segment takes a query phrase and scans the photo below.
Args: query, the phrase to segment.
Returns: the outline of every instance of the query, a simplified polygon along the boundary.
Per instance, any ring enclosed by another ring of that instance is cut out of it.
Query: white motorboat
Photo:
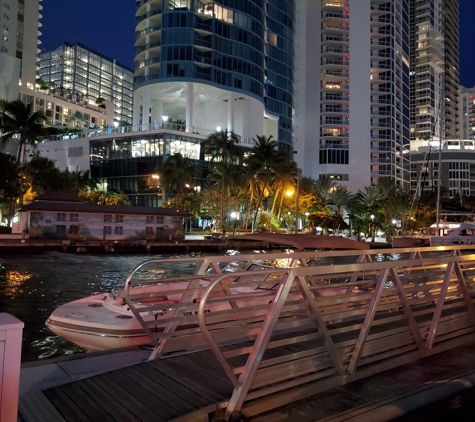
[[[54,333],[89,351],[96,351],[150,344],[150,339],[139,322],[133,314],[125,299],[124,290],[107,293],[94,295],[64,304],[55,310],[46,321],[46,326]],[[153,293],[153,303],[163,303],[165,313],[169,306],[179,300],[179,294],[174,297],[157,297],[155,293],[161,289],[165,290],[168,285],[152,286],[135,289],[135,293]],[[174,286],[175,290],[186,288],[186,283],[179,283]],[[149,318],[156,318],[152,313]],[[143,300],[144,305],[148,302]]]
[[[162,331],[169,332],[169,323],[177,325],[172,329],[177,334],[171,342],[170,335],[163,353],[203,347],[206,343],[199,333],[197,318],[200,296],[213,280],[224,273],[228,274],[245,271],[246,277],[234,277],[226,287],[234,293],[238,293],[243,297],[232,304],[221,301],[211,301],[205,312],[218,312],[233,306],[242,307],[269,304],[275,294],[275,289],[282,275],[261,274],[262,270],[276,270],[276,265],[266,265],[261,261],[255,261],[256,255],[196,258],[184,258],[147,261],[135,268],[129,276],[124,289],[107,293],[97,294],[67,303],[57,308],[46,321],[46,326],[54,333],[90,351],[96,351],[150,344],[152,335],[159,336]],[[164,268],[174,269],[170,266],[191,266],[191,276],[168,276]],[[282,267],[290,267],[302,264],[302,259],[291,253],[286,255],[285,262],[271,261]],[[343,287],[325,290],[325,295],[344,294],[348,288]],[[144,266],[157,265],[161,268],[147,272],[143,271],[141,277],[136,277]],[[291,290],[290,295],[296,299],[301,299],[300,290]],[[185,332],[191,332],[191,336],[180,335]]]
[[[431,246],[469,245],[475,244],[475,223],[447,222],[442,222],[438,224],[434,223],[429,227],[420,228],[416,236],[395,236],[392,241],[392,246],[400,248],[408,247]]]

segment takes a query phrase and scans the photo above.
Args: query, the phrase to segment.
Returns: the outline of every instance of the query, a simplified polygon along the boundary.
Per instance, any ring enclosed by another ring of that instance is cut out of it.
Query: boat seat
[[[138,299],[134,300],[135,302],[144,303],[153,303],[164,302],[169,300],[167,296],[165,295],[156,295],[158,296],[151,295],[151,296]],[[124,290],[120,290],[118,294],[118,298],[117,299],[121,305],[125,305],[126,303],[125,296],[125,292]]]

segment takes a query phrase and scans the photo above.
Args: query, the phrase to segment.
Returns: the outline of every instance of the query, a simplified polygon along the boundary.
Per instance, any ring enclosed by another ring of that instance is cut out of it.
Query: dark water
[[[0,312],[8,312],[24,322],[22,361],[29,361],[76,353],[85,353],[84,349],[56,336],[45,327],[45,321],[55,308],[63,304],[95,293],[108,292],[115,288],[123,288],[127,276],[134,267],[145,260],[162,257],[169,257],[172,255],[77,255],[54,252],[35,255],[8,255],[0,257]],[[185,273],[187,268],[176,266],[172,272],[177,275]],[[399,259],[387,256],[379,259]],[[350,262],[355,262],[353,256]]]
[[[95,293],[108,292],[115,288],[122,288],[127,276],[134,267],[145,260],[166,256],[163,255],[77,255],[52,252],[38,255],[9,255],[0,257],[0,312],[8,312],[24,322],[22,361],[30,361],[68,354],[86,352],[82,349],[55,335],[45,327],[45,321],[55,308],[63,304]],[[176,274],[180,274],[180,268],[176,268]]]

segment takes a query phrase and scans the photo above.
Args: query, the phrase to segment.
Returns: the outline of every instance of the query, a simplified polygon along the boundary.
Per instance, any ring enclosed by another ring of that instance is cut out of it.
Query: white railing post
[[[22,334],[24,323],[12,316],[6,313],[0,313],[0,422],[16,422],[18,419],[18,407],[19,387],[21,356],[22,338]]]

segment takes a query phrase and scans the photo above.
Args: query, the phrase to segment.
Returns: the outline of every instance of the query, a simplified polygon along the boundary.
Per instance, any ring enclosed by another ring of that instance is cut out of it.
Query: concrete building
[[[459,122],[459,131],[461,139],[475,139],[475,88],[466,88],[462,86],[460,88],[460,99]]]
[[[186,130],[189,134],[215,132],[218,128],[234,130],[241,138],[251,138],[258,135],[273,136],[279,143],[280,148],[293,153],[294,52],[295,1],[270,0],[265,2],[258,0],[227,2],[213,2],[194,0],[170,0],[162,1],[137,2],[136,17],[136,48],[134,82],[134,101],[133,124],[153,128],[159,126],[163,118],[177,122],[183,122]]]
[[[447,139],[442,142],[442,149],[438,141],[415,141],[411,143],[411,192],[419,196],[423,190],[437,189],[439,179],[444,192],[450,197],[457,195],[468,196],[475,195],[475,141],[473,138],[465,140],[457,140]]]
[[[39,41],[37,36],[42,34],[39,30],[42,9],[41,0],[29,0],[26,8],[24,0],[0,0],[0,26],[1,30],[0,49],[0,98],[11,100],[17,99],[21,88],[34,89],[36,77],[36,65]]]
[[[48,86],[50,92],[70,100],[86,105],[95,105],[97,99],[101,98],[106,101],[112,102],[114,106],[114,120],[132,123],[132,108],[133,74],[132,70],[110,58],[79,43],[74,44],[66,42],[54,50],[39,54],[39,66],[38,75]]]
[[[378,177],[391,177],[402,187],[409,188],[409,9],[407,0],[364,0],[356,2],[345,0],[303,0],[298,2],[296,33],[296,92],[295,137],[296,161],[303,170],[303,175],[315,178],[328,177],[347,187],[353,193],[377,181]]]
[[[61,192],[45,192],[35,198],[33,202],[27,205],[23,206],[20,224],[28,233],[30,239],[109,240],[144,240],[148,239],[165,240],[179,239],[183,237],[183,231],[184,218],[188,218],[193,215],[183,209],[169,208],[156,208],[102,205],[92,204],[74,194]]]
[[[459,133],[459,37],[458,0],[414,0],[409,2],[411,8],[410,12],[411,20],[410,33],[411,85],[411,140],[422,139],[453,137],[458,137]]]

